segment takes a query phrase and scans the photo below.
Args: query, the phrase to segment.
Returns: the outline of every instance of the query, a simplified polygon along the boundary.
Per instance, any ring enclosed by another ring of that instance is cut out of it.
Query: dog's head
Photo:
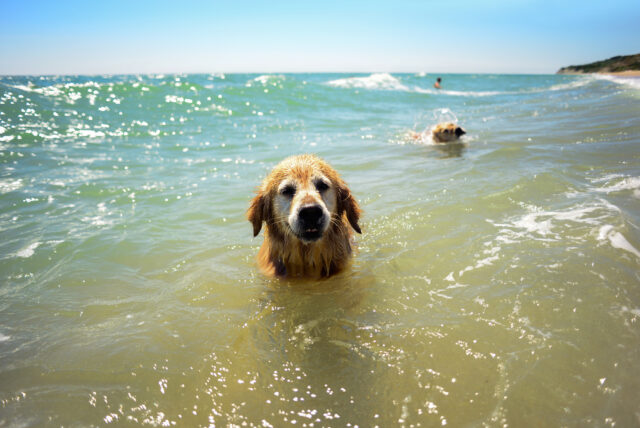
[[[453,123],[442,123],[435,126],[432,131],[433,140],[436,142],[449,142],[457,140],[462,135],[466,134],[466,131],[462,128]]]
[[[253,198],[248,213],[248,219],[252,223],[254,236],[258,235],[264,221],[269,227],[271,233],[292,236],[306,244],[321,240],[332,226],[340,223],[344,216],[356,232],[361,233],[358,222],[361,211],[347,186],[334,169],[321,159],[313,155],[300,155],[287,158],[277,165],[265,179],[257,195]]]

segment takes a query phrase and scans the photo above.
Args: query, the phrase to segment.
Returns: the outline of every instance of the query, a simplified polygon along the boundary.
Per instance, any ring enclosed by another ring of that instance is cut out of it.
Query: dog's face
[[[329,178],[318,168],[310,165],[303,167],[298,167],[290,169],[288,174],[278,185],[273,208],[276,220],[286,225],[296,237],[304,242],[311,242],[319,240],[328,228],[332,215],[336,211],[337,201],[337,196],[335,187]]]
[[[433,138],[435,142],[449,142],[457,140],[462,135],[466,134],[466,131],[462,128],[453,123],[442,123],[433,128],[432,133]]]
[[[263,182],[258,194],[253,200],[247,216],[254,226],[254,237],[259,233],[263,220],[274,233],[296,238],[306,244],[312,243],[322,239],[333,222],[341,221],[344,212],[353,229],[360,233],[358,222],[360,210],[347,187],[335,170],[322,160],[312,155],[301,155],[288,158],[277,165]]]

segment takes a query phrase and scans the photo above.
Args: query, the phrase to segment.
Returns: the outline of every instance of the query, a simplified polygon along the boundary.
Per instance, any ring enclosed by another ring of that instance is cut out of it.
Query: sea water
[[[158,426],[572,426],[633,426],[640,422],[640,84],[637,79],[543,75],[442,75],[442,90],[433,89],[436,74],[241,74],[0,77],[0,426],[98,426],[128,424]],[[262,277],[254,262],[262,237],[254,237],[244,213],[261,180],[283,157],[308,152],[319,154],[339,171],[364,210],[353,264],[346,272],[326,280],[288,282]],[[435,145],[428,130],[441,121],[455,121],[468,131],[459,145]]]

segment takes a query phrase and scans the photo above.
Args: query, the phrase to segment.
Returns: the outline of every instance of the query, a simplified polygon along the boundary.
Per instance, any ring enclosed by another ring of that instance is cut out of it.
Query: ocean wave
[[[37,86],[32,81],[26,84],[8,85],[7,86],[22,92],[27,92],[57,99],[62,99],[70,104],[74,104],[85,97],[91,105],[95,105],[100,96],[101,101],[119,104],[123,101],[125,95],[134,94],[138,91],[142,95],[153,90],[156,86],[135,81],[112,82],[100,83],[96,81],[80,82],[57,83],[45,86]],[[191,91],[197,92],[197,88],[193,84],[184,83],[185,88]],[[106,100],[101,98],[106,96]]]
[[[8,85],[21,91],[37,93],[48,96],[56,96],[65,95],[64,89],[69,89],[92,88],[99,89],[103,86],[96,82],[90,81],[91,82],[79,83],[62,83],[39,87],[30,82],[26,85]]]
[[[447,95],[451,96],[474,97],[483,97],[500,95],[512,93],[516,92],[492,91],[457,91],[442,89],[434,89],[426,88],[414,87],[412,91],[419,93],[435,95]]]
[[[388,73],[374,73],[369,76],[363,77],[353,77],[338,79],[327,82],[329,86],[348,89],[356,88],[357,89],[382,90],[391,90],[432,95],[441,95],[465,97],[485,97],[499,95],[509,93],[498,91],[459,91],[443,89],[428,88],[424,88],[417,86],[408,86],[404,84],[397,78]]]
[[[287,78],[283,75],[275,75],[267,74],[265,75],[261,75],[248,81],[244,86],[251,87],[257,85],[266,86],[270,85],[275,86],[282,82]]]
[[[596,79],[590,75],[586,76],[582,76],[576,80],[566,83],[559,84],[553,85],[547,88],[542,88],[531,91],[533,92],[560,91],[566,90],[570,90],[582,87],[593,83]]]
[[[598,192],[607,193],[618,192],[628,190],[632,190],[635,197],[640,198],[640,177],[624,176],[617,174],[598,179],[592,180],[593,183],[606,182],[605,186],[593,188],[594,191]],[[616,182],[611,183],[612,180]],[[621,178],[619,181],[615,181]]]
[[[594,75],[595,78],[599,80],[604,80],[615,83],[619,85],[630,87],[634,89],[640,89],[640,77],[628,76],[599,75]]]
[[[562,91],[571,90],[583,87],[593,83],[596,79],[590,76],[584,76],[572,82],[557,84],[547,87],[522,89],[514,91],[455,91],[443,89],[429,89],[415,88],[418,92],[430,94],[441,94],[453,96],[476,97],[487,97],[501,95],[516,95],[542,93],[552,91]]]
[[[410,91],[410,88],[400,82],[399,80],[388,73],[375,73],[365,77],[353,77],[338,79],[327,82],[329,86],[341,88],[355,88],[379,90],[393,90]]]
[[[489,97],[503,95],[518,95],[525,94],[542,93],[550,91],[560,91],[571,90],[585,86],[593,83],[596,79],[591,76],[583,76],[573,81],[540,88],[527,88],[511,91],[498,91],[494,90],[482,91],[473,91],[442,89],[430,88],[432,87],[409,86],[401,82],[401,80],[388,73],[374,73],[369,76],[363,77],[353,77],[337,79],[326,83],[330,86],[348,89],[353,88],[375,90],[392,90],[431,95],[461,97]],[[416,77],[424,77],[426,74],[419,73]]]

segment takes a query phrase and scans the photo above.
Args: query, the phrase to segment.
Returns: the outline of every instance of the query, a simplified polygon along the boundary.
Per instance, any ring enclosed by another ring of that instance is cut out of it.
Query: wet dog
[[[465,130],[459,126],[453,123],[449,122],[450,123],[442,123],[437,125],[433,128],[431,132],[433,141],[437,143],[445,143],[457,141],[462,135],[466,134]]]
[[[247,213],[248,220],[252,223],[254,236],[258,235],[264,222],[264,240],[258,254],[257,259],[260,270],[268,276],[317,278],[330,276],[342,270],[349,262],[352,253],[351,228],[361,234],[358,222],[361,214],[361,209],[346,184],[332,167],[316,156],[309,154],[289,157],[278,164],[264,180]]]

